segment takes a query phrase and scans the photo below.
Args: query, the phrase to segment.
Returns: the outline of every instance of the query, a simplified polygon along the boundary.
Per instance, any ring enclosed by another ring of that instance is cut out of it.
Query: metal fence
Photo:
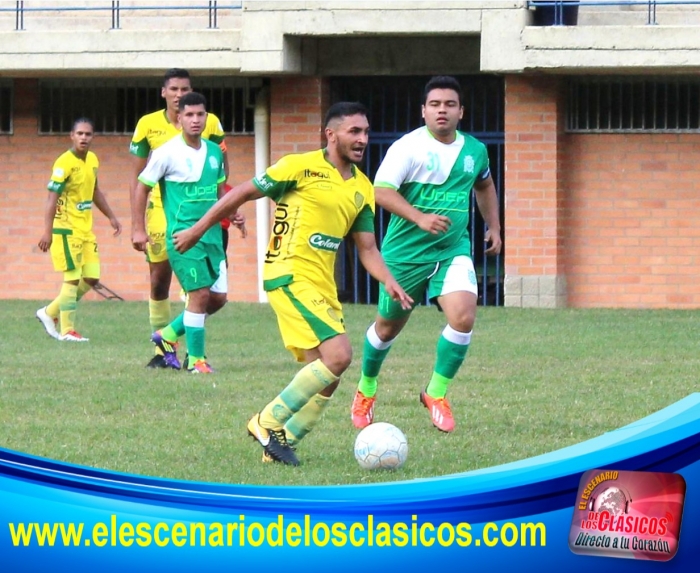
[[[576,17],[579,7],[637,7],[646,8],[647,25],[657,25],[657,7],[662,6],[690,6],[695,5],[700,6],[700,0],[546,0],[530,0],[527,7],[536,11],[536,22],[539,25],[571,25],[576,24]],[[538,18],[537,11],[541,12]]]
[[[121,29],[121,15],[129,12],[158,11],[178,11],[188,13],[206,13],[208,17],[208,29],[218,29],[218,18],[221,10],[242,10],[242,1],[224,4],[214,0],[209,0],[205,3],[191,5],[187,4],[171,5],[154,4],[146,5],[124,5],[118,0],[111,0],[110,5],[103,6],[98,4],[82,6],[31,6],[23,0],[17,0],[14,7],[0,7],[0,12],[15,13],[15,30],[20,31],[26,30],[25,24],[30,24],[32,15],[41,14],[46,15],[62,12],[87,13],[105,13],[107,17],[111,18],[111,29]]]

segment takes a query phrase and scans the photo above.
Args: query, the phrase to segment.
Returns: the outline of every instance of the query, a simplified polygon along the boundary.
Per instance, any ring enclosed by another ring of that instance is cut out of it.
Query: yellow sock
[[[283,391],[261,411],[259,420],[261,425],[265,428],[276,430],[281,430],[289,419],[300,410],[319,392],[338,379],[318,358],[301,369]]]
[[[77,293],[76,297],[77,301],[81,300],[85,294],[91,290],[92,286],[86,282],[81,278],[77,286]]]
[[[171,315],[170,302],[168,299],[160,301],[149,299],[149,318],[151,327],[153,332],[167,326],[171,321]]]
[[[58,299],[59,303],[60,315],[61,334],[64,335],[71,331],[75,330],[75,317],[77,305],[77,294],[78,286],[70,283],[63,283],[61,289]]]
[[[288,443],[292,445],[296,444],[308,434],[318,422],[329,403],[331,397],[324,396],[320,394],[316,394],[297,412],[286,422],[284,428]]]
[[[46,306],[46,311],[48,316],[54,319],[59,318],[60,314],[60,295],[50,303]]]

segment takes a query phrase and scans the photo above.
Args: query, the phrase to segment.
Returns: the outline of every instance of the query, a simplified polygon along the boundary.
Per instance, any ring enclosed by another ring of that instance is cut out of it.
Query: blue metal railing
[[[553,11],[553,19],[547,24],[554,25],[567,25],[567,14],[572,10],[576,10],[582,6],[647,6],[647,25],[657,25],[656,12],[657,6],[690,5],[696,5],[700,6],[700,0],[590,0],[550,0],[546,1],[536,0],[530,0],[528,3],[528,8],[541,9],[547,9]]]
[[[15,31],[25,31],[25,14],[38,13],[77,12],[109,12],[111,16],[111,29],[120,29],[120,17],[123,12],[138,11],[208,11],[208,29],[218,29],[218,15],[221,10],[241,10],[243,1],[222,5],[216,0],[208,0],[207,4],[193,5],[149,5],[121,6],[120,0],[111,0],[111,6],[79,6],[27,7],[24,0],[17,0],[14,8],[6,8],[0,7],[0,12],[15,12]]]

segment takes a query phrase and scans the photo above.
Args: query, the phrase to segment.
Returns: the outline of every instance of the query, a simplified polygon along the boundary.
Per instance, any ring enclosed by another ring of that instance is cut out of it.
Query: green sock
[[[85,281],[81,278],[77,286],[77,292],[76,297],[77,301],[81,300],[85,294],[91,290],[92,286]]]
[[[280,430],[291,417],[298,412],[317,394],[330,384],[339,379],[318,359],[302,368],[282,392],[261,411],[259,419],[262,426],[269,429]]]
[[[190,363],[193,364],[197,361],[205,358],[205,332],[204,325],[207,314],[201,313],[194,313],[187,310],[183,312],[183,321],[187,345],[187,349]]]
[[[468,349],[471,337],[471,333],[461,333],[447,326],[438,341],[436,361],[433,374],[426,390],[427,394],[433,398],[445,398],[448,386],[458,371],[465,359]]]
[[[364,340],[361,378],[358,384],[358,389],[364,395],[368,397],[374,397],[377,391],[377,379],[383,363],[390,350],[392,344],[395,339],[388,341],[382,341],[376,333],[375,322],[368,329]]]
[[[163,328],[161,332],[164,339],[170,342],[176,342],[179,338],[185,334],[186,330],[184,324],[184,312],[178,315],[170,324]]]
[[[330,401],[330,397],[324,396],[320,394],[316,394],[297,412],[286,422],[284,428],[288,443],[292,445],[296,444],[310,432],[320,419]]]

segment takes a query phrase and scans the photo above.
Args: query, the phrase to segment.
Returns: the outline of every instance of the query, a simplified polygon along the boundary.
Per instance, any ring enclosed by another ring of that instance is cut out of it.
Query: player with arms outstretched
[[[331,106],[326,115],[325,132],[328,148],[306,153],[285,156],[252,180],[235,187],[191,229],[175,234],[174,244],[181,253],[190,248],[204,232],[223,217],[236,211],[244,202],[267,196],[277,202],[269,245],[266,255],[263,279],[270,303],[276,315],[284,343],[298,361],[307,363],[281,392],[248,422],[248,431],[263,447],[263,461],[275,461],[290,465],[299,463],[293,448],[317,423],[350,363],[352,354],[334,279],[334,264],[340,243],[346,235],[352,234],[362,263],[371,275],[384,284],[386,294],[404,308],[410,308],[411,300],[390,274],[377,248],[374,233],[374,191],[368,179],[356,166],[362,159],[367,145],[369,128],[366,108],[358,103],[341,102]]]

